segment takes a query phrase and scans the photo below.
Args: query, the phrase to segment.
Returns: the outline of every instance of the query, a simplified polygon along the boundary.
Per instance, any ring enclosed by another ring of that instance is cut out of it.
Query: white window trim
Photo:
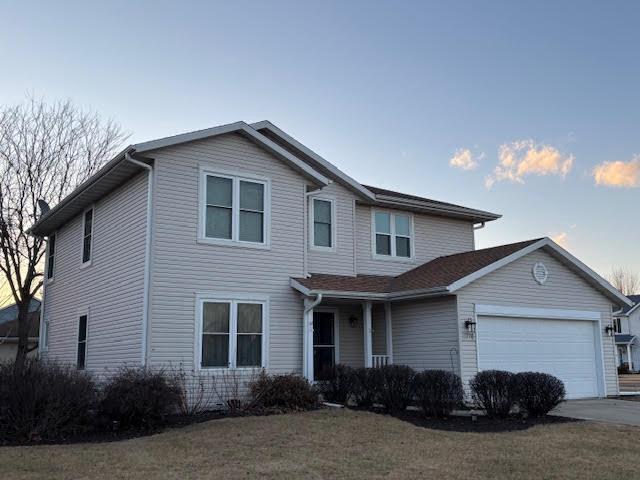
[[[93,261],[94,253],[95,224],[95,220],[96,212],[95,205],[91,205],[83,211],[82,216],[82,226],[80,240],[80,250],[81,268],[85,268],[91,266]],[[91,230],[90,257],[88,261],[83,261],[84,255],[84,246],[86,214],[88,211],[92,211]]]
[[[55,248],[58,249],[57,240],[57,232],[53,232],[48,238],[46,247],[45,264],[45,280],[46,284],[52,284],[55,278],[56,264],[57,253],[54,252],[53,265],[52,264],[53,274],[49,279],[49,269],[50,247],[50,238],[55,237],[54,243],[56,244]]]
[[[372,258],[376,260],[381,260],[399,262],[407,262],[412,263],[415,259],[415,244],[414,221],[414,217],[412,213],[408,212],[399,212],[383,209],[371,209],[371,238]],[[390,215],[391,255],[385,255],[377,254],[376,247],[376,223],[375,219],[376,213],[386,213]],[[396,256],[396,248],[395,217],[396,215],[409,216],[410,240],[410,257],[400,257]]]
[[[269,362],[269,323],[270,301],[268,296],[242,293],[231,293],[209,292],[196,294],[195,322],[194,365],[196,370],[204,372],[216,372],[232,370],[237,371],[253,371],[263,368],[268,368]],[[207,302],[226,302],[231,303],[229,333],[229,367],[202,367],[203,304]],[[261,345],[262,353],[261,365],[253,367],[236,367],[237,325],[237,303],[248,303],[261,304],[263,308],[262,331],[262,341]]]
[[[331,196],[323,195],[311,195],[309,198],[309,234],[310,244],[309,246],[310,250],[324,252],[335,252],[336,250],[337,231],[336,224],[336,198]],[[331,205],[331,247],[319,246],[315,246],[315,230],[314,226],[315,222],[314,217],[314,200],[319,200],[329,202]]]
[[[271,182],[270,178],[246,173],[225,171],[201,165],[199,183],[199,203],[198,207],[199,215],[198,237],[197,241],[204,244],[262,249],[270,249],[271,197]],[[233,183],[232,214],[232,239],[206,237],[206,176],[215,176],[231,179]],[[246,181],[256,183],[264,184],[263,242],[252,242],[239,240],[239,216],[240,181]]]
[[[75,320],[76,324],[74,341],[76,348],[75,347],[76,353],[74,362],[77,370],[79,369],[77,361],[78,357],[79,337],[80,317],[86,315],[87,319],[86,324],[86,333],[84,345],[85,350],[84,363],[83,371],[88,369],[89,338],[90,326],[90,315],[89,308],[82,308],[77,310]]]

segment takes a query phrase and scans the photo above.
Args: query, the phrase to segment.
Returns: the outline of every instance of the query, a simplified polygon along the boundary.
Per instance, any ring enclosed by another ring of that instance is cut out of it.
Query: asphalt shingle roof
[[[313,274],[308,278],[295,278],[295,280],[310,290],[319,291],[340,291],[374,293],[388,293],[445,287],[467,276],[541,240],[535,239],[527,241],[440,257],[397,276],[360,275],[350,276],[319,274]]]

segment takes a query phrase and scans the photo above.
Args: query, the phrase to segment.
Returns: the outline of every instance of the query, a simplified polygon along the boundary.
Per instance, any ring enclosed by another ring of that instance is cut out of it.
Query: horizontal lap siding
[[[461,325],[465,320],[474,318],[474,304],[482,304],[523,307],[579,310],[601,312],[602,327],[612,322],[611,302],[581,278],[549,254],[540,249],[493,272],[465,287],[458,292],[458,305],[459,321]],[[475,340],[474,336],[469,334],[461,327],[462,362],[463,366],[463,379],[465,383],[477,372],[477,364]],[[615,367],[615,356],[613,339],[603,333],[603,350],[605,366],[605,378],[607,394],[617,394],[617,375]],[[548,279],[544,285],[537,284],[532,275],[532,266],[538,262],[543,262],[549,272]]]
[[[364,336],[362,316],[362,306],[357,304],[350,305],[341,305],[337,306],[339,313],[339,334],[340,354],[339,363],[355,367],[364,367]],[[353,316],[357,319],[353,327],[350,325],[349,318]]]
[[[413,213],[414,225],[415,257],[412,262],[374,259],[372,253],[371,206],[356,205],[356,229],[357,251],[356,265],[358,274],[397,275],[440,256],[449,255],[474,249],[474,237],[473,224],[470,222],[442,217]]]
[[[335,251],[320,251],[309,248],[308,269],[309,273],[320,273],[342,275],[355,275],[354,254],[354,219],[355,195],[338,183],[333,183],[323,189],[319,195],[334,199],[336,211],[336,240]],[[311,239],[311,231],[307,238]],[[315,197],[311,196],[309,202]],[[309,229],[313,224],[311,220]]]
[[[432,369],[440,369],[459,372],[458,363],[458,334],[456,322],[456,297],[448,297],[439,299],[392,303],[392,334],[394,363],[408,365],[417,370]]]
[[[78,309],[89,308],[87,357],[86,361],[87,369],[100,373],[124,364],[140,364],[142,356],[142,331],[147,194],[147,175],[142,173],[97,203],[94,208],[92,265],[81,269],[82,229],[82,216],[78,216],[57,232],[54,282],[46,286],[44,312],[50,323],[49,350],[45,356],[75,365],[77,352]]]
[[[151,311],[152,319],[150,360],[154,365],[182,362],[187,369],[193,368],[195,328],[195,293],[233,293],[265,295],[270,299],[269,348],[269,369],[275,372],[302,372],[302,326],[303,304],[301,297],[290,286],[289,279],[303,274],[303,224],[305,179],[271,154],[236,133],[160,150],[150,155],[156,160],[156,202],[154,226],[152,293]],[[199,170],[201,166],[228,171],[269,177],[271,181],[271,249],[257,249],[197,243]]]

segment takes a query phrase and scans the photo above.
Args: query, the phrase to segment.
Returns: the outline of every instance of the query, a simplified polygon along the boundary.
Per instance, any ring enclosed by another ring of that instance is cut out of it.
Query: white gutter
[[[144,264],[145,271],[144,278],[143,309],[141,357],[142,366],[146,366],[148,358],[148,342],[149,320],[150,287],[151,265],[151,242],[153,214],[152,216],[154,177],[153,167],[143,162],[138,161],[126,153],[124,158],[128,161],[148,171],[147,194],[146,238],[145,241],[145,259]]]

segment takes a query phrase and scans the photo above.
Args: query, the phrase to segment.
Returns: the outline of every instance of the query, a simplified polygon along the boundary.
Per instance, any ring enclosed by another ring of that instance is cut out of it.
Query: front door
[[[313,315],[313,343],[314,371],[314,379],[319,380],[325,380],[335,364],[335,315],[333,312],[319,311],[315,311]]]

